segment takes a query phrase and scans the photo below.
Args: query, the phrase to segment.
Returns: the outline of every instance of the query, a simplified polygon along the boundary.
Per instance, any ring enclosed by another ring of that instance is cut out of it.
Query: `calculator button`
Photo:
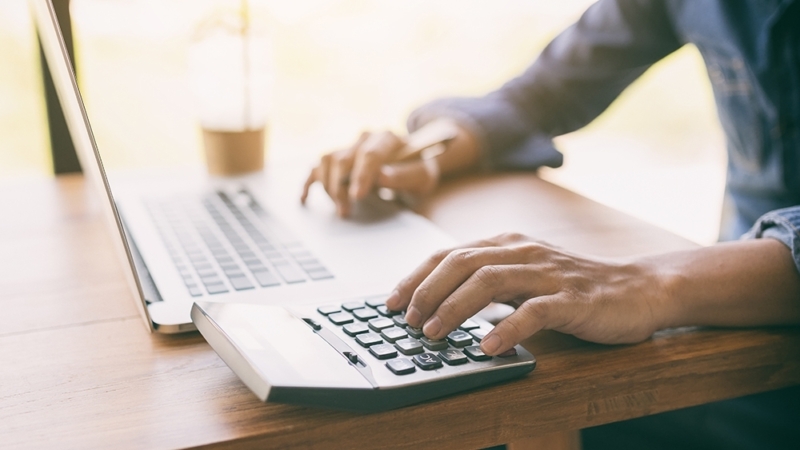
[[[489,331],[482,329],[477,329],[470,331],[470,333],[477,343],[481,342],[484,337],[489,333]]]
[[[310,318],[303,318],[302,320],[305,322],[316,331],[322,330],[322,326],[316,321]]]
[[[517,351],[515,347],[513,347],[497,355],[499,357],[508,357],[517,355]]]
[[[404,316],[402,315],[397,315],[392,318],[392,319],[396,326],[402,328],[406,328],[408,324],[407,323]]]
[[[492,357],[486,354],[481,350],[479,346],[472,346],[464,348],[464,353],[472,359],[476,361],[481,361],[490,360]]]
[[[328,315],[329,320],[333,323],[337,325],[342,325],[353,322],[353,316],[346,312],[339,312]]]
[[[437,356],[431,353],[423,353],[414,356],[413,360],[418,366],[424,370],[431,370],[436,369],[442,367],[442,363],[441,359]]]
[[[320,306],[317,310],[319,313],[326,316],[331,314],[340,312],[341,311],[340,307],[332,305],[328,305],[324,306]]]
[[[397,375],[402,375],[412,373],[416,370],[415,366],[409,360],[404,358],[396,359],[387,362],[386,365],[391,371]]]
[[[370,332],[369,333],[359,334],[355,338],[358,343],[364,347],[368,347],[379,344],[384,343],[380,335]]]
[[[387,342],[393,343],[400,339],[408,337],[408,335],[405,330],[397,327],[391,327],[382,330],[380,334]]]
[[[371,329],[378,332],[386,328],[392,327],[394,324],[392,320],[387,318],[376,318],[372,319],[368,322]]]
[[[364,303],[360,301],[353,301],[349,302],[346,302],[341,305],[344,310],[352,312],[353,311],[362,308],[364,308]]]
[[[399,311],[389,310],[385,305],[381,305],[376,308],[377,312],[383,316],[388,317],[392,317],[401,314],[401,312]]]
[[[397,355],[397,350],[392,345],[388,344],[377,344],[369,347],[369,352],[379,359],[386,359],[395,358]]]
[[[395,342],[395,347],[402,353],[406,355],[416,355],[414,354],[422,353],[424,349],[421,343],[417,339],[409,338],[405,338],[407,339],[402,339]]]
[[[365,333],[369,331],[368,325],[359,322],[355,322],[344,326],[343,331],[350,336],[354,337],[359,334]]]
[[[447,349],[439,353],[439,357],[445,362],[449,365],[457,365],[462,364],[468,362],[468,358],[461,350],[455,349]]]
[[[472,344],[472,338],[470,334],[464,331],[460,330],[456,330],[447,335],[447,340],[452,346],[461,348]]]
[[[357,309],[353,311],[353,315],[358,319],[362,321],[366,321],[378,317],[378,314],[374,310],[365,308],[360,308],[362,309]]]
[[[376,297],[366,300],[365,304],[371,308],[376,308],[380,306],[385,304],[385,297],[383,296],[378,296],[380,297]]]
[[[466,321],[462,323],[459,327],[459,329],[466,331],[472,330],[481,327],[476,322],[470,319],[467,319]]]
[[[421,329],[422,328],[416,328],[408,326],[406,329],[409,335],[417,339],[423,337],[424,335]]]
[[[445,340],[432,340],[424,336],[420,338],[421,343],[427,348],[434,351],[442,350],[448,348],[448,342]]]

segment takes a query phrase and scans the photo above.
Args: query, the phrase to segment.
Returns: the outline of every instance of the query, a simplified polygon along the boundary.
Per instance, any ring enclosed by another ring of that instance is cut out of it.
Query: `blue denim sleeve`
[[[555,167],[561,164],[563,158],[553,145],[552,137],[581,128],[599,115],[633,81],[655,62],[681,46],[670,22],[668,10],[663,0],[600,0],[589,8],[578,21],[555,38],[525,72],[484,97],[440,99],[423,106],[412,113],[407,123],[411,133],[436,117],[451,117],[474,134],[479,141],[488,169],[531,169],[543,165]]]
[[[781,241],[791,250],[796,268],[800,273],[800,205],[772,211],[760,217],[751,229],[741,237],[743,239],[772,238]]]

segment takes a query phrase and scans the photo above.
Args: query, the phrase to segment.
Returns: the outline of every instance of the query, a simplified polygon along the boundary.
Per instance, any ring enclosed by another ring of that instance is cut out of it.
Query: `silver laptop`
[[[80,162],[87,177],[103,200],[104,209],[135,298],[148,329],[163,333],[178,333],[196,329],[189,315],[194,302],[226,302],[280,305],[301,305],[388,293],[395,284],[434,250],[454,244],[453,240],[423,218],[374,197],[357,206],[353,219],[337,219],[331,202],[319,191],[306,206],[299,205],[298,196],[307,167],[273,167],[257,175],[228,179],[213,179],[198,171],[162,175],[140,172],[117,174],[104,172],[101,149],[97,147],[50,0],[30,0],[45,54]]]

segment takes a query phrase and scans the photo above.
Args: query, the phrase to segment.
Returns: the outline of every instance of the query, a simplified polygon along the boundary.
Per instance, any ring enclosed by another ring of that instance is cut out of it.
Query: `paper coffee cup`
[[[239,131],[228,131],[202,130],[205,154],[208,172],[213,175],[222,176],[238,175],[262,170],[264,166],[265,154],[265,128],[255,130]]]

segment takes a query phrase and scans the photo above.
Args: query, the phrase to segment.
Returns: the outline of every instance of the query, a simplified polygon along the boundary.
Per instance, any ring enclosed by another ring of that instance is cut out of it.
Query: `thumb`
[[[439,166],[435,159],[427,159],[429,160],[416,161],[391,165],[382,166],[376,183],[381,187],[402,191],[417,195],[422,195],[427,194],[434,190],[438,183],[440,174]]]

